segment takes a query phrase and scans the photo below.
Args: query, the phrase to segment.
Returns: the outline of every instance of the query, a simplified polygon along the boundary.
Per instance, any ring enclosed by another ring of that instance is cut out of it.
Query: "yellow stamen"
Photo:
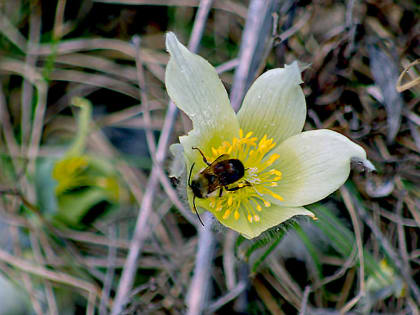
[[[275,169],[271,169],[269,172],[270,174],[279,176],[280,177],[282,176],[282,172],[279,171]]]
[[[272,165],[276,160],[280,158],[280,155],[278,154],[274,154],[270,156],[270,157],[265,164],[267,167]]]
[[[227,202],[228,206],[231,206],[233,201],[233,197],[234,196],[230,195]]]
[[[238,211],[237,209],[234,213],[234,216],[235,220],[238,220],[240,216],[239,212]]]
[[[237,190],[225,192],[222,196],[216,196],[209,200],[209,208],[213,211],[218,212],[223,211],[218,217],[224,220],[228,219],[232,213],[235,220],[239,220],[240,216],[244,214],[249,223],[259,222],[262,218],[255,213],[257,211],[262,213],[263,209],[262,204],[266,208],[271,207],[271,203],[264,197],[268,195],[283,202],[283,198],[277,193],[278,182],[282,177],[282,172],[276,168],[266,169],[272,165],[281,157],[278,153],[269,153],[276,145],[273,139],[265,135],[262,138],[252,137],[253,133],[249,130],[244,137],[244,130],[239,130],[239,138],[234,138],[231,142],[225,141],[220,146],[211,148],[211,152],[212,156],[207,157],[209,162],[215,161],[219,157],[224,154],[228,154],[233,159],[239,159],[245,167],[245,174],[241,179],[229,186],[238,188]]]
[[[275,193],[270,190],[266,189],[268,190],[265,191],[273,197],[280,201],[284,201],[283,197],[282,197],[279,195]]]
[[[224,214],[223,217],[224,221],[225,220],[230,216],[231,210],[232,209],[227,209]]]

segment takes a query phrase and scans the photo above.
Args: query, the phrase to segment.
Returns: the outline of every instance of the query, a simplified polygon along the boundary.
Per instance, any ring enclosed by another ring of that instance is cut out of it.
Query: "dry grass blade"
[[[207,301],[210,288],[211,270],[212,269],[215,246],[215,241],[211,226],[213,219],[209,213],[205,213],[202,217],[203,217],[204,226],[208,228],[199,229],[198,249],[197,250],[195,266],[192,279],[188,291],[186,303],[187,303],[187,315],[196,315],[201,314],[207,305]]]
[[[345,204],[350,214],[354,229],[355,232],[357,248],[359,264],[359,293],[343,307],[340,311],[341,314],[345,314],[347,312],[366,294],[365,283],[365,264],[364,260],[362,239],[361,230],[360,224],[357,216],[356,211],[351,199],[349,191],[345,187],[341,187],[341,192]]]
[[[19,156],[19,150],[17,142],[12,131],[13,129],[12,127],[10,114],[9,114],[5,98],[5,97],[1,87],[0,90],[0,118],[1,124],[6,142],[6,144],[11,156],[15,156],[15,157]]]
[[[213,314],[211,313],[213,313],[228,303],[236,298],[246,289],[247,285],[245,282],[238,282],[236,286],[230,289],[229,293],[224,296],[221,297],[217,300],[211,303],[205,311],[207,313]]]
[[[37,47],[33,47],[28,53],[41,56],[48,56],[55,53],[61,55],[85,51],[100,50],[108,50],[117,52],[121,54],[119,57],[123,58],[124,57],[134,59],[136,54],[134,46],[125,41],[115,39],[95,38],[88,39],[77,39],[62,41],[55,45],[49,44],[41,44]],[[155,50],[145,49],[141,51],[144,62],[166,64],[168,57],[164,54]]]
[[[32,127],[29,148],[22,150],[27,154],[29,161],[29,169],[32,173],[34,170],[34,162],[38,153],[46,105],[47,97],[47,86],[41,74],[35,69],[29,65],[16,60],[3,58],[0,62],[0,70],[16,73],[27,79],[32,84],[37,88],[37,101],[34,120]]]
[[[420,59],[417,59],[405,67],[403,71],[400,75],[396,84],[396,87],[397,91],[401,93],[402,92],[406,90],[410,89],[415,86],[419,84],[420,84],[420,77],[415,78],[410,81],[403,84],[402,85],[402,80],[405,74],[412,68],[418,64],[420,64]]]
[[[138,95],[137,88],[132,85],[120,80],[109,77],[110,76],[95,74],[89,74],[81,71],[71,70],[54,70],[50,75],[50,79],[58,81],[74,82],[81,83],[94,86],[111,90],[124,94],[138,100]]]
[[[198,7],[200,4],[200,0],[94,0],[94,2],[100,2],[114,4],[142,5],[154,5],[167,6]],[[227,0],[214,0],[214,8],[223,10],[240,16],[245,19],[247,12],[247,10],[245,6],[239,3],[233,1]]]
[[[235,75],[231,92],[231,100],[232,106],[236,112],[239,108],[246,91],[255,77],[263,56],[267,42],[268,37],[272,29],[272,22],[273,24],[272,14],[276,9],[277,2],[271,0],[269,1],[251,1],[248,12],[247,22],[242,37],[240,51],[240,61],[235,73]]]
[[[387,139],[388,143],[392,143],[400,127],[401,113],[403,106],[403,102],[400,96],[394,88],[396,86],[398,78],[397,68],[394,62],[384,51],[372,44],[369,47],[369,53],[371,61],[371,70],[376,83],[380,89],[382,94],[384,104],[386,108],[388,116],[387,120],[388,122],[388,132]]]
[[[104,0],[82,1],[55,0],[51,1],[0,1],[0,283],[6,282],[7,290],[0,286],[0,313],[8,302],[16,302],[27,313],[147,314],[224,313],[228,312],[295,314],[416,314],[420,291],[417,283],[420,254],[418,247],[420,220],[418,156],[420,149],[419,83],[418,6],[415,0],[330,2],[238,0]],[[170,56],[165,50],[165,34],[172,31],[185,44],[190,33],[189,47],[214,65],[237,110],[248,86],[258,73],[297,61],[310,66],[301,72],[308,113],[304,130],[327,128],[339,132],[362,146],[378,171],[368,174],[352,171],[345,187],[317,204],[306,206],[320,219],[313,223],[297,217],[283,227],[277,227],[257,240],[247,240],[234,232],[209,221],[203,229],[185,201],[181,187],[173,187],[166,173],[168,145],[191,129],[191,122],[186,115],[177,120],[178,108],[169,102],[165,84],[165,68]],[[57,182],[55,167],[76,151],[67,151],[78,138],[79,110],[71,106],[73,97],[82,97],[91,103],[92,113],[84,133],[85,146],[72,161],[88,162],[87,181],[78,182],[62,194],[58,193],[57,183],[81,179],[72,172],[73,163],[65,164],[65,175]],[[22,300],[12,294],[21,292]]]
[[[396,252],[387,239],[383,234],[363,207],[359,205],[355,201],[355,207],[358,213],[358,214],[365,223],[371,229],[374,236],[375,236],[387,255],[388,255],[394,265],[396,266],[406,282],[409,288],[415,299],[420,300],[420,291],[417,285],[414,281],[412,277],[408,272],[406,268]]]
[[[55,60],[57,64],[62,64],[71,66],[76,67],[80,67],[97,71],[123,79],[132,83],[137,83],[137,79],[136,72],[135,68],[131,66],[123,66],[111,61],[107,58],[79,53],[72,53],[59,56]]]
[[[29,82],[25,80],[23,85],[22,102],[22,116],[21,120],[22,134],[22,143],[26,144],[29,142],[31,121],[31,116],[33,93],[33,87]],[[32,4],[32,11],[30,16],[29,29],[30,27],[28,43],[29,47],[35,47],[39,44],[41,33],[41,11],[40,7]],[[37,59],[37,57],[32,55],[26,55],[26,64],[31,67],[35,67]]]
[[[1,249],[0,250],[0,260],[1,260],[23,271],[55,282],[64,284],[76,287],[83,291],[86,291],[90,294],[94,294],[95,298],[99,297],[102,291],[94,285],[90,283],[85,281],[68,275],[64,273],[57,272],[41,267],[35,265],[31,262],[18,258],[12,255]]]
[[[22,51],[25,52],[27,47],[27,41],[26,39],[19,31],[10,21],[7,17],[0,13],[0,32],[4,35],[14,44]]]

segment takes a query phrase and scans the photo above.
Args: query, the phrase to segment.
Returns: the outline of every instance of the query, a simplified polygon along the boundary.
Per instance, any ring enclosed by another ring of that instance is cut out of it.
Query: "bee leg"
[[[235,191],[248,186],[251,186],[251,184],[247,182],[246,183],[246,184],[242,186],[238,186],[230,188],[229,188],[226,186],[223,187],[228,191]]]
[[[205,164],[207,164],[209,166],[212,164],[208,162],[204,154],[200,149],[196,147],[192,147],[193,150],[198,150],[202,157]]]
[[[221,187],[219,193],[219,197],[222,197],[223,189],[223,187]]]
[[[225,185],[225,189],[228,191],[235,191],[240,189],[244,187],[235,186],[237,187],[227,188]]]

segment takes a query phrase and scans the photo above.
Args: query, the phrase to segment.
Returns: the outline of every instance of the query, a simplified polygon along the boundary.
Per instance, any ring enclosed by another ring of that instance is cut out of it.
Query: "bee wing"
[[[229,155],[225,154],[224,154],[220,156],[215,160],[206,168],[200,174],[206,178],[208,187],[207,188],[207,194],[209,194],[214,191],[221,187],[219,179],[219,175],[215,173],[214,168],[217,164],[225,160],[229,160]]]
[[[220,156],[215,160],[211,163],[210,167],[210,169],[212,165],[213,166],[218,163],[225,160],[227,160],[231,157],[227,154],[224,154]]]

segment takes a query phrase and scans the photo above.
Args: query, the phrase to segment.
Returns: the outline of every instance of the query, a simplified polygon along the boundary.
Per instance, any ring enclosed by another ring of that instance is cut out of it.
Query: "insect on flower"
[[[171,145],[171,151],[180,156],[189,172],[185,179],[188,199],[191,209],[197,213],[206,210],[211,212],[221,223],[248,238],[253,238],[265,231],[297,215],[315,216],[303,206],[321,200],[339,188],[348,178],[350,171],[350,162],[354,160],[368,167],[373,167],[367,159],[364,149],[337,132],[323,129],[302,132],[306,116],[306,102],[301,86],[301,72],[296,62],[281,68],[270,70],[261,75],[251,86],[238,113],[233,112],[227,93],[214,68],[204,59],[192,53],[178,41],[174,33],[167,33],[166,45],[171,57],[167,66],[165,81],[167,92],[178,108],[187,114],[193,123],[193,129],[185,136],[179,138],[180,144]]]
[[[230,191],[235,191],[244,187],[242,184],[235,187],[228,187],[228,185],[235,183],[245,175],[245,167],[239,159],[232,159],[226,154],[221,155],[211,163],[208,162],[204,154],[199,148],[193,147],[192,149],[199,151],[202,156],[203,162],[208,166],[198,173],[191,182],[191,176],[195,163],[193,163],[190,170],[188,184],[194,194],[193,201],[193,207],[202,225],[204,225],[199,215],[195,205],[195,198],[207,198],[218,191],[219,198],[222,197],[223,189]]]

